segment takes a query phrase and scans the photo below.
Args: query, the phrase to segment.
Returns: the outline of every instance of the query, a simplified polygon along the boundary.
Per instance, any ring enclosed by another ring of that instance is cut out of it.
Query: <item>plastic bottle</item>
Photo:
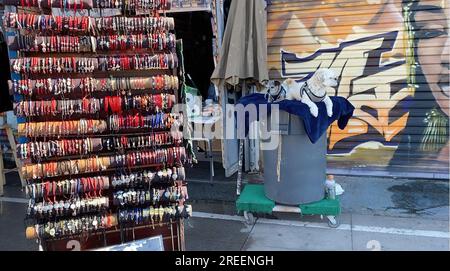
[[[335,199],[336,197],[336,184],[334,179],[334,175],[329,175],[328,174],[327,179],[325,182],[326,194],[328,199]]]

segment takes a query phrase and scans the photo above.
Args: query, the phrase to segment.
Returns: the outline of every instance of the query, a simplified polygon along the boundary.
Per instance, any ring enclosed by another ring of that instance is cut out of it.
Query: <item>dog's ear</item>
[[[308,80],[308,84],[311,90],[318,90],[323,88],[324,86],[323,81],[324,83],[325,77],[325,69],[319,69],[317,70],[316,70],[312,77]]]
[[[328,71],[328,69],[322,68],[321,68],[317,70],[313,76],[315,76],[318,82],[322,82],[326,80],[326,75]]]
[[[283,83],[283,84],[288,85],[289,85],[293,84],[294,80],[290,78],[286,79]]]
[[[280,91],[288,91],[290,88],[292,81],[293,80],[289,78],[285,80],[284,80],[279,87]]]
[[[329,74],[330,78],[333,78],[337,80],[338,79],[338,75],[336,71],[332,69],[329,69]]]

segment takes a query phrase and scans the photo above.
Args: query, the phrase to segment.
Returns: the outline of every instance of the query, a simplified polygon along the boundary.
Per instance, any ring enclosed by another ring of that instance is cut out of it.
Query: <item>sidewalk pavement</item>
[[[436,220],[430,221],[422,219],[406,218],[397,218],[367,215],[343,214],[341,218],[341,224],[337,229],[329,228],[325,220],[321,222],[314,218],[303,218],[299,220],[293,217],[278,219],[259,218],[254,225],[247,225],[242,217],[238,216],[222,215],[203,213],[194,213],[194,217],[185,224],[187,250],[202,251],[234,251],[238,250],[249,251],[286,251],[290,250],[303,251],[368,251],[373,250],[390,251],[394,250],[409,251],[419,250],[442,251],[448,251],[450,242],[449,225],[448,221],[442,220]]]
[[[247,225],[242,216],[217,214],[200,212],[194,212],[193,217],[186,221],[185,228],[186,248],[190,251],[278,251],[288,250],[321,251],[357,251],[380,250],[384,251],[397,250],[405,251],[414,250],[449,251],[450,240],[449,225],[448,220],[431,220],[420,218],[405,218],[351,214],[341,214],[341,225],[335,229],[327,227],[326,219],[322,220],[318,217],[304,217],[287,215],[269,218],[257,218],[255,225]],[[0,251],[7,250],[38,251],[38,246],[36,241],[25,239],[23,216],[27,204],[18,202],[14,203],[5,201],[1,203],[0,218]]]
[[[425,219],[434,219],[449,220],[449,181],[422,179],[401,179],[377,177],[360,176],[335,176],[336,182],[342,185],[345,192],[341,198],[341,206],[344,213],[400,217],[421,217]],[[189,179],[189,195],[191,200],[195,200],[200,199],[204,201],[219,202],[230,205],[231,209],[223,207],[219,208],[215,208],[214,212],[229,214],[235,214],[234,204],[236,200],[236,179],[230,178],[225,181],[218,181],[212,182],[193,179]],[[254,181],[262,177],[246,176],[249,180]]]
[[[190,198],[209,200],[208,202],[197,202],[194,206],[195,215],[186,226],[186,241],[188,250],[355,250],[359,251],[376,250],[450,250],[449,217],[449,182],[425,179],[406,179],[347,176],[336,176],[336,181],[341,184],[345,191],[341,201],[343,213],[340,218],[341,226],[336,229],[329,228],[326,221],[317,216],[309,217],[301,217],[297,214],[283,214],[279,213],[257,219],[254,226],[245,225],[243,217],[237,216],[234,205],[235,198],[235,180],[211,183],[190,181]],[[209,213],[218,213],[226,215],[210,215]]]
[[[235,183],[231,181],[210,183],[191,181],[189,191],[190,199],[194,209],[194,215],[185,224],[186,250],[206,251],[219,250],[376,250],[450,250],[449,217],[449,183],[430,180],[402,180],[375,178],[339,177],[338,181],[346,191],[342,197],[343,213],[340,218],[341,226],[335,229],[329,228],[325,219],[321,221],[319,216],[302,217],[298,214],[286,214],[278,213],[268,216],[259,217],[254,225],[246,225],[243,217],[236,214],[234,205]],[[8,173],[4,197],[0,197],[0,250],[25,250],[30,251],[39,249],[36,242],[25,239],[25,228],[24,217],[27,205],[27,199],[21,190],[17,176]]]

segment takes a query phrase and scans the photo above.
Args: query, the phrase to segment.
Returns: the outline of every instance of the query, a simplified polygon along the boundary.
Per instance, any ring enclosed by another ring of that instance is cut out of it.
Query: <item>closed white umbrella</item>
[[[225,85],[234,86],[244,83],[250,84],[254,83],[259,88],[268,80],[267,59],[267,14],[265,9],[266,5],[265,0],[235,0],[231,3],[228,20],[226,26],[218,64],[211,77],[211,81],[217,86],[223,86]]]

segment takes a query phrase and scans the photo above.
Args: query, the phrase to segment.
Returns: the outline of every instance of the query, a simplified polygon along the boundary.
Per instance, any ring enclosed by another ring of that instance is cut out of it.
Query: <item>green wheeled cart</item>
[[[339,198],[333,199],[329,199],[325,198],[319,201],[305,204],[301,204],[298,206],[277,205],[274,201],[266,197],[264,191],[264,186],[257,184],[247,184],[244,188],[236,202],[236,207],[238,212],[243,212],[245,219],[248,224],[254,224],[255,222],[254,213],[260,213],[271,214],[274,212],[283,212],[298,213],[302,215],[318,215],[325,216],[328,220],[328,225],[333,228],[337,227],[341,224],[339,218],[341,211]]]

